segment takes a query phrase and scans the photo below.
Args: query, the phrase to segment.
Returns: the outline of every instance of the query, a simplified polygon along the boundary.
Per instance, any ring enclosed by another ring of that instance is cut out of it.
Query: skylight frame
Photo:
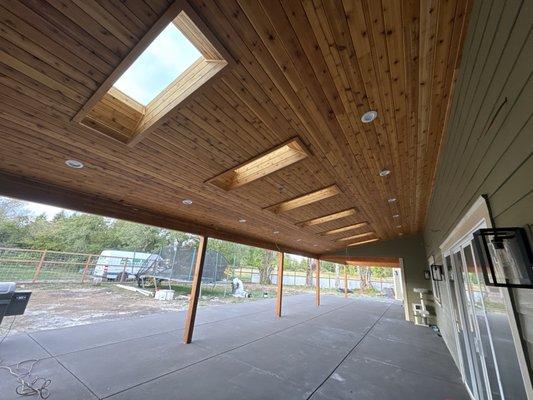
[[[185,0],[175,0],[108,77],[73,117],[71,121],[130,146],[134,146],[147,135],[162,124],[166,116],[178,107],[183,105],[198,95],[205,86],[225,68],[236,64],[234,59]],[[144,106],[112,86],[147,48],[152,41],[172,22],[198,50],[202,54],[202,58],[179,76],[161,93],[148,104]],[[122,126],[120,119],[134,119],[136,123],[134,128]],[[120,114],[119,110],[132,103],[136,106],[129,108],[130,113]],[[142,107],[141,118],[137,115],[139,111],[137,106]],[[99,104],[101,108],[99,112],[95,112],[95,107]],[[109,96],[112,90],[120,95]],[[102,102],[105,97],[109,98],[106,105]]]
[[[347,247],[357,246],[370,243],[376,242],[380,240],[379,238],[375,238],[367,240],[352,243],[347,245]]]
[[[245,185],[269,175],[309,157],[311,155],[303,143],[297,136],[246,162],[229,169],[222,173],[212,178],[208,179],[205,183],[212,184],[224,190],[228,191]]]
[[[288,200],[282,202],[265,208],[267,210],[271,211],[276,214],[279,214],[317,202],[321,201],[330,197],[332,197],[341,193],[341,191],[338,186],[335,184],[316,191]]]
[[[364,221],[358,223],[330,230],[323,233],[321,234],[324,235],[334,235],[340,233],[347,232],[345,231],[355,230],[368,225],[368,222]]]
[[[375,233],[373,232],[367,232],[359,234],[358,234],[351,236],[338,239],[335,241],[340,242],[349,241],[366,237],[371,236],[375,236]]]
[[[339,219],[348,217],[356,214],[358,212],[354,207],[349,209],[345,210],[326,215],[297,223],[297,225],[301,227],[305,227],[317,225],[333,221]]]

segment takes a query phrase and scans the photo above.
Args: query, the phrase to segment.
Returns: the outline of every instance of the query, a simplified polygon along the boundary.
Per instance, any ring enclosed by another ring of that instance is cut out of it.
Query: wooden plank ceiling
[[[226,0],[218,2],[191,0],[189,4],[235,61],[171,113],[162,124],[131,147],[71,120],[173,2],[164,0],[112,1],[14,0],[0,4],[1,55],[0,62],[0,170],[0,193],[102,213],[106,213],[106,204],[125,206],[119,213],[108,206],[108,214],[149,222],[141,213],[163,217],[152,222],[161,225],[165,217],[175,228],[209,232],[244,242],[289,247],[302,253],[323,254],[352,243],[340,239],[372,231],[380,241],[422,230],[455,75],[459,62],[469,5],[465,0],[348,0],[342,1]],[[309,156],[261,178],[227,191],[207,181],[296,137],[301,140]],[[335,185],[340,192],[309,204],[281,212],[276,205]],[[361,114],[376,109],[379,117],[372,123],[362,124]],[[65,159],[81,160],[86,166],[82,169],[68,169]],[[338,218],[301,223],[350,209]],[[322,233],[356,224],[354,229],[326,235]],[[387,177],[378,175],[383,168],[392,171]],[[192,205],[183,204],[182,199],[192,199]],[[367,240],[374,235],[364,235],[359,240]],[[27,182],[17,189],[16,181]],[[80,201],[71,200],[77,191]]]

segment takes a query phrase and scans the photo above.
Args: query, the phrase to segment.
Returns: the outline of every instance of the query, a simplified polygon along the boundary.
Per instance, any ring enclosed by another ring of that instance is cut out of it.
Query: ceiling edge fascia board
[[[134,205],[100,197],[90,194],[62,188],[52,184],[0,171],[0,195],[27,201],[31,201],[98,215],[165,228],[208,237],[266,249],[299,255],[312,258],[318,258],[318,254],[282,244],[273,242],[227,230],[221,230],[187,220],[163,214],[158,214]]]

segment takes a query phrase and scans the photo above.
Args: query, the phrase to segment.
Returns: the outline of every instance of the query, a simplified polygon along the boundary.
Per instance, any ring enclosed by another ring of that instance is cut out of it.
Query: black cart
[[[5,315],[6,316],[23,315],[31,295],[31,292],[27,291],[16,291],[16,284],[13,282],[0,282],[0,325]]]

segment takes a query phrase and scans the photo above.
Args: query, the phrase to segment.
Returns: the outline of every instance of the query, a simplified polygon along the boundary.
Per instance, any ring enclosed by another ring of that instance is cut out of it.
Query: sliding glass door
[[[489,399],[525,399],[526,395],[520,371],[508,316],[511,311],[507,309],[503,289],[487,287],[484,282],[472,244],[472,237],[469,236],[445,254],[448,284],[453,308],[456,315],[457,333],[457,347],[460,355],[463,378],[473,397],[480,400]]]

